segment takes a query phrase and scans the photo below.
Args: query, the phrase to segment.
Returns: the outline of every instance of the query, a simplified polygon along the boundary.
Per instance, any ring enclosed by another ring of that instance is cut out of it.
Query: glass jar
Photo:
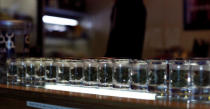
[[[148,60],[149,69],[148,74],[148,88],[149,92],[154,93],[156,93],[156,98],[159,99],[163,99],[161,98],[165,99],[167,96],[167,81],[166,83],[167,75],[167,61],[163,60]]]
[[[83,84],[86,86],[97,86],[98,84],[98,79],[97,81],[98,77],[98,64],[96,59],[84,59],[84,79]]]
[[[19,20],[0,20],[0,61],[0,74],[1,74],[0,78],[0,82],[2,82],[6,80],[6,63],[6,59],[10,58],[14,58],[18,56],[16,55],[25,56],[24,54],[26,54],[24,50],[25,50],[26,46],[25,45],[30,42],[29,39],[30,27],[30,23]],[[25,37],[27,37],[27,40],[25,40]],[[29,51],[29,46],[27,46],[28,48]]]
[[[189,100],[189,98],[190,94],[188,88],[189,90],[190,80],[190,65],[188,61],[186,60],[173,60],[169,61],[169,70],[170,68],[169,77],[169,97],[172,101],[173,99],[176,100]]]
[[[114,68],[113,70],[113,62],[112,58],[100,58],[102,59],[98,59],[99,67],[98,76],[99,86],[104,87],[111,87],[113,86],[112,82],[113,82],[112,80]]]
[[[16,85],[17,85],[18,72],[17,71],[17,64],[16,59],[12,58],[13,59],[8,59],[7,62],[7,84]]]
[[[34,86],[37,87],[43,87],[45,84],[45,71],[43,59],[45,58],[35,58],[31,61],[34,63],[35,73],[35,77]]]
[[[191,60],[190,63],[191,69],[191,73],[192,85],[190,89],[191,89],[192,97],[191,95],[191,100],[194,102],[210,102],[210,61],[208,60]]]
[[[71,59],[69,63],[70,65],[70,84],[77,85],[81,85],[83,81],[83,73],[84,69],[83,60],[77,59],[72,59],[72,61]]]
[[[35,65],[33,61],[35,59],[31,58],[25,58],[24,61],[26,68],[26,86],[33,86],[35,81]]]
[[[133,60],[131,66],[132,66],[131,77],[131,88],[136,90],[140,90],[146,92],[148,91],[147,80],[148,76],[147,72],[148,74],[148,66],[147,62],[140,60]]]
[[[25,86],[26,84],[26,68],[25,59],[21,58],[18,58],[16,59],[17,65],[18,76],[17,81],[17,85]]]
[[[114,68],[113,83],[113,87],[116,88],[129,88],[130,86],[130,75],[131,71],[130,64],[130,60],[128,59],[114,59]]]
[[[45,81],[46,83],[55,84],[56,82],[56,75],[57,77],[56,70],[56,66],[54,60],[49,58],[47,58],[43,59],[43,60],[45,67]]]
[[[67,59],[59,59],[55,61],[57,76],[57,83],[62,84],[68,84],[69,82],[70,76],[69,78],[70,73],[70,69],[69,60]]]

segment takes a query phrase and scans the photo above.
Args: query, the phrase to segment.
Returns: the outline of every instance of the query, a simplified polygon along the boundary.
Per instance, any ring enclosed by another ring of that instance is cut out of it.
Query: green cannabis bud
[[[70,73],[71,79],[72,80],[81,80],[83,76],[83,68],[81,67],[73,67],[75,68],[71,69],[71,75]]]
[[[210,82],[210,71],[194,71],[193,74],[194,75],[193,78],[194,84],[197,86],[202,86],[200,87],[204,86],[208,86]]]
[[[134,71],[131,77],[132,79],[133,84],[134,83],[145,84],[147,80],[147,74],[145,69],[140,69],[142,70],[134,70]]]
[[[117,68],[116,69],[116,70],[114,74],[114,77],[117,82],[122,83],[128,83],[129,78],[129,74],[130,72],[129,71],[129,67],[119,67]]]
[[[48,78],[56,78],[56,66],[46,66],[46,74]]]
[[[172,87],[186,87],[187,86],[188,72],[190,71],[186,70],[173,70],[171,73],[170,78],[171,76],[171,83]]]
[[[63,80],[69,81],[69,67],[61,67],[60,70],[61,73],[58,73],[58,75],[62,81]]]
[[[159,84],[164,84],[164,82],[165,70],[163,69],[157,69],[159,70],[152,69],[149,74],[150,82],[150,84],[161,85]]]
[[[112,67],[104,67],[106,66],[102,67],[101,68],[99,71],[99,81],[102,83],[111,83],[112,81],[112,75],[113,71]]]
[[[85,69],[84,76],[84,80],[87,81],[97,81],[97,68],[95,67],[88,67]]]

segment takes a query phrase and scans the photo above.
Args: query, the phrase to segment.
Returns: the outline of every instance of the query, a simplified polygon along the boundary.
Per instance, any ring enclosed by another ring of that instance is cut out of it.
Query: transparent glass
[[[113,82],[112,80],[114,68],[113,70],[113,63],[112,59],[108,59],[108,58],[106,59],[100,59],[98,60],[99,64],[99,68],[98,75],[99,86],[106,87],[111,87],[113,86],[112,82]]]
[[[25,58],[24,61],[26,68],[26,86],[34,86],[35,78],[35,65],[33,60],[35,59],[31,58]]]
[[[58,59],[57,61],[56,59],[55,65],[56,65],[57,79],[57,83],[64,84],[68,84],[69,82],[70,69],[69,60],[67,59]]]
[[[147,62],[140,60],[133,60],[131,66],[132,64],[131,79],[131,88],[137,90],[139,90],[147,92],[148,90],[147,79],[148,81],[147,77],[148,79],[148,66]]]
[[[190,89],[191,89],[191,93],[192,93],[191,99],[192,101],[201,102],[210,102],[210,61],[206,60],[192,60],[190,61],[191,71],[191,76],[192,82],[191,86],[192,85]]]
[[[84,80],[83,84],[87,86],[97,86],[98,84],[98,79],[97,81],[98,77],[97,79],[98,73],[98,64],[96,59],[85,59],[84,62]]]
[[[130,85],[130,75],[131,71],[130,64],[130,60],[128,59],[114,59],[114,71],[113,80],[113,84],[114,86],[112,87],[119,88],[128,88],[130,87],[129,83]]]
[[[56,71],[56,66],[53,59],[45,58],[47,59],[43,59],[43,60],[45,67],[45,79],[46,83],[54,83],[52,84],[56,83],[56,74],[57,76]]]
[[[149,92],[156,93],[156,97],[157,99],[161,98],[160,99],[164,98],[164,100],[167,96],[167,81],[166,83],[167,77],[167,61],[163,60],[148,60],[149,69],[148,76],[148,88]]]
[[[169,98],[172,100],[189,100],[190,94],[189,90],[190,80],[190,66],[189,61],[183,60],[173,60],[169,61],[169,70],[170,68],[169,77]]]
[[[18,85],[20,85],[25,86],[26,84],[26,67],[25,60],[22,58],[17,58],[16,63],[17,61],[17,66],[18,76],[17,81]]]
[[[70,68],[70,83],[75,85],[79,85],[82,84],[83,78],[83,74],[84,68],[83,61],[78,59],[71,59],[73,60],[69,60],[71,61],[69,62],[71,67]]]
[[[45,70],[43,60],[43,58],[37,58],[32,60],[34,64],[35,70],[35,77],[34,86],[37,87],[43,87],[45,84]]]
[[[7,62],[7,84],[16,85],[17,85],[17,80],[18,76],[17,67],[16,59],[8,59]]]

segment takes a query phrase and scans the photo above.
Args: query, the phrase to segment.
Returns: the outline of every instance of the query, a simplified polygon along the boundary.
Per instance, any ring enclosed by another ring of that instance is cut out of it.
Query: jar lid
[[[22,20],[0,20],[0,28],[12,28],[23,29],[27,27],[27,26],[31,26],[30,25],[29,23]]]

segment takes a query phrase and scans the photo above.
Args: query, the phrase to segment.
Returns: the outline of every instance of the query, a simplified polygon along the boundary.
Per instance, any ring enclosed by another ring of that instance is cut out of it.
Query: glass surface
[[[167,77],[167,61],[163,60],[148,60],[149,67],[148,78],[148,88],[149,92],[156,93],[156,97],[162,99],[162,98],[166,98],[167,96],[167,85],[166,81]]]
[[[201,102],[210,102],[210,61],[206,60],[191,60],[190,64],[191,66],[191,76],[192,82],[191,86],[190,90],[191,88],[192,95],[191,99],[192,101]]]
[[[18,85],[20,85],[25,86],[26,84],[26,65],[24,61],[24,59],[20,58],[19,58],[15,61],[17,62],[17,66],[18,76],[17,81]]]
[[[169,97],[170,99],[179,100],[189,100],[190,94],[189,88],[190,82],[190,66],[188,61],[184,60],[173,60],[169,62],[170,73],[169,74]]]
[[[75,84],[76,85],[77,84],[78,85],[82,83],[83,77],[83,72],[84,70],[83,61],[81,60],[74,59],[70,61],[70,67],[71,65],[70,70],[70,82],[71,84]]]
[[[113,80],[113,84],[115,88],[128,88],[130,87],[129,83],[130,85],[130,75],[131,71],[130,66],[129,60],[130,61],[129,59],[114,59],[114,71]]]
[[[49,83],[56,83],[56,66],[53,60],[54,59],[43,59],[43,60],[45,67],[45,81]]]
[[[144,61],[136,60],[135,59],[132,63],[131,79],[131,88],[134,89],[140,90],[143,91],[147,91],[148,89],[147,82],[148,74],[147,74],[148,72],[147,67],[148,69],[148,64]]]
[[[70,68],[69,63],[68,64],[69,60],[67,59],[63,59],[61,60],[56,60],[55,64],[57,68],[56,70],[57,72],[57,83],[60,83],[65,84],[69,83]]]
[[[17,64],[15,59],[10,59],[8,60],[7,61],[7,84],[16,85],[17,83],[18,72],[17,71]]]
[[[35,81],[35,67],[33,59],[34,60],[33,58],[26,58],[25,57],[24,62],[26,66],[26,86],[33,86]]]
[[[114,71],[113,66],[112,59],[100,59],[98,60],[99,64],[99,68],[98,75],[99,86],[106,87],[112,87],[112,83],[113,69]]]
[[[35,77],[34,86],[37,87],[43,87],[45,84],[45,70],[43,60],[43,58],[37,58],[32,60],[34,64],[35,72]]]
[[[98,79],[97,81],[98,77],[97,79],[98,73],[98,65],[97,60],[93,59],[85,59],[84,62],[84,68],[85,66],[84,71],[84,85],[91,86],[97,86],[98,84]]]

